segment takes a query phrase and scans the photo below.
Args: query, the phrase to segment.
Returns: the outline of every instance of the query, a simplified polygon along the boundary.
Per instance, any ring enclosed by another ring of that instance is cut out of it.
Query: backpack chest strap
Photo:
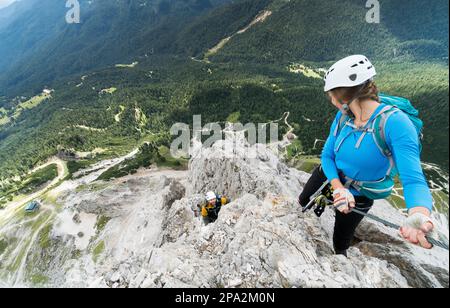
[[[363,127],[357,127],[355,124],[351,123],[351,120],[349,116],[342,114],[334,133],[334,135],[336,138],[346,125],[354,129],[345,135],[339,143],[335,149],[337,153],[339,151],[344,141],[352,134],[356,132],[363,132],[355,145],[355,149],[359,149],[364,139],[368,133],[373,134],[375,140],[378,148],[380,149],[385,156],[389,157],[383,149],[382,145],[377,140],[377,131],[382,135],[381,139],[385,140],[384,126],[386,125],[387,119],[398,110],[393,106],[385,106]]]
[[[373,133],[374,129],[371,127],[362,127],[364,128],[358,127],[348,121],[343,125],[353,128],[353,130],[347,133],[340,141],[335,150],[336,150],[337,153],[340,149],[344,141],[352,134],[356,132],[362,132],[362,133],[357,142],[355,145],[355,149],[359,149],[365,137],[368,133]]]
[[[363,132],[357,142],[355,146],[356,149],[359,149],[361,145],[363,140],[368,133],[373,133],[374,131],[374,129],[372,128],[366,128],[362,130]],[[361,131],[360,129],[359,131]]]

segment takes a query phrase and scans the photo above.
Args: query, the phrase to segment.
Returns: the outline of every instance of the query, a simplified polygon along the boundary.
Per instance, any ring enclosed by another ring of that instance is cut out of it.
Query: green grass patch
[[[443,191],[437,191],[432,193],[433,198],[435,203],[435,207],[437,211],[444,214],[448,216],[449,214],[449,197],[447,193]]]
[[[95,263],[96,262],[97,262],[100,255],[104,252],[105,248],[105,244],[104,241],[101,241],[93,250],[92,257]]]
[[[321,164],[321,159],[317,156],[312,156],[306,155],[304,156],[299,156],[293,159],[289,160],[288,161],[289,165],[297,169],[307,173],[312,173],[312,172],[315,168]]]
[[[157,161],[157,163],[158,167],[171,168],[169,169],[180,170],[186,170],[188,165],[189,160],[181,158],[179,159],[173,157],[170,152],[170,149],[165,146],[161,146],[158,151],[159,151],[159,161]]]
[[[101,92],[99,93],[104,94],[112,94],[117,91],[117,88],[113,87],[109,88],[101,90]]]
[[[300,155],[301,152],[302,154],[303,148],[302,144],[300,140],[296,139],[287,147],[287,155],[286,159],[289,160],[294,159]]]
[[[117,69],[118,68],[132,68],[137,67],[135,66],[139,64],[139,62],[134,62],[130,64],[117,64],[115,65]]]
[[[86,185],[87,184],[83,184],[79,186],[75,189],[76,192],[80,192],[87,191],[96,192],[104,189],[108,187],[108,184],[106,183],[95,183],[94,181],[94,183]]]
[[[27,228],[31,228],[31,234],[22,246],[20,251],[17,255],[13,263],[9,265],[7,269],[12,272],[14,272],[18,270],[21,263],[23,259],[27,257],[26,252],[29,246],[34,244],[31,241],[32,234],[36,233],[42,225],[44,223],[48,220],[51,214],[50,212],[47,213],[42,213],[39,218],[35,221],[29,222],[23,226]],[[43,241],[42,244],[46,245],[43,234],[42,236]],[[41,236],[38,236],[39,241],[41,240]],[[22,215],[23,211],[18,215]],[[47,237],[50,232],[48,230]],[[44,233],[40,233],[40,235],[42,234]],[[41,242],[38,243],[41,244]]]
[[[73,175],[79,171],[85,169],[86,169],[94,163],[94,161],[90,160],[75,160],[71,161],[68,161],[67,164],[67,170],[69,174],[69,179],[73,179]]]
[[[98,216],[97,221],[95,227],[98,233],[102,232],[107,224],[107,223],[112,219],[103,215],[99,215],[101,216]]]
[[[71,258],[73,259],[77,259],[81,258],[82,254],[81,250],[75,249],[77,250],[73,250],[71,254]]]
[[[0,256],[5,252],[8,246],[8,244],[6,240],[2,239],[0,239]]]
[[[90,185],[82,184],[83,185],[78,185],[80,186],[76,187],[75,192],[77,192],[77,193],[85,191],[89,189]]]
[[[50,192],[46,192],[41,198],[41,200],[45,203],[51,204],[55,206],[56,209],[60,209],[62,206],[63,205],[57,202],[58,195],[57,194],[53,194]]]
[[[32,230],[34,234],[49,218],[51,214],[51,212],[47,210],[47,211],[42,213],[41,215],[36,221],[32,222]]]
[[[77,161],[68,161],[67,164],[68,171],[71,176],[80,170],[88,168],[92,163],[91,161],[87,160],[81,160]]]
[[[39,238],[39,244],[42,249],[46,249],[49,248],[51,244],[50,233],[54,225],[50,224],[46,226],[40,231],[38,238]]]
[[[387,200],[394,208],[402,210],[401,209],[406,209],[405,201],[400,197],[395,195],[391,195]]]
[[[8,124],[10,122],[10,118],[7,116],[3,116],[1,117],[0,118],[0,126]]]
[[[45,184],[55,179],[58,175],[58,169],[56,164],[52,164],[40,169],[33,173],[26,176],[23,180],[14,182],[5,187],[0,190],[0,198],[2,201],[0,204],[5,204],[5,201],[13,201],[15,197],[17,197],[20,195],[27,195],[35,192],[41,188]]]
[[[47,99],[51,97],[51,95],[49,94],[43,94],[45,93],[38,95],[18,105],[23,109],[29,109],[33,108],[37,106],[42,102]]]
[[[238,123],[241,116],[241,113],[239,111],[237,112],[232,113],[228,116],[227,121],[227,122],[234,123]]]
[[[127,175],[136,173],[138,169],[142,167],[146,168],[156,163],[165,161],[165,158],[160,155],[159,150],[155,143],[146,143],[140,147],[139,153],[134,157],[126,160],[120,164],[112,167],[99,176],[97,180],[109,181],[110,179],[119,178]]]
[[[21,186],[17,191],[22,194],[28,194],[32,193],[37,190],[43,185],[55,179],[58,175],[58,170],[56,164],[53,164],[41,169],[26,177]]]
[[[3,260],[6,260],[10,258],[10,255],[12,251],[19,241],[16,237],[11,237],[5,238],[7,237],[0,239],[0,258],[1,256]],[[6,264],[2,264],[0,261],[0,269],[6,268]],[[1,277],[1,272],[0,275]]]
[[[41,286],[47,284],[49,282],[49,278],[47,276],[40,274],[33,274],[30,279],[31,283],[36,286]]]
[[[301,166],[301,170],[308,173],[312,173],[315,168],[321,164],[316,161],[304,161]]]
[[[35,96],[28,100],[18,105],[13,116],[16,120],[19,117],[23,110],[30,109],[37,107],[40,104],[47,99],[51,97],[51,95],[49,94],[42,93],[42,94]]]
[[[26,258],[26,253],[28,246],[29,244],[30,246],[30,241],[27,241],[25,245],[23,245],[23,246],[19,253],[16,257],[13,263],[9,265],[7,269],[11,272],[15,272],[18,270],[23,258]]]
[[[300,73],[309,78],[323,79],[321,78],[323,78],[315,69],[307,67],[306,65],[297,63],[293,63],[295,64],[291,64],[288,68],[289,71],[293,73]]]

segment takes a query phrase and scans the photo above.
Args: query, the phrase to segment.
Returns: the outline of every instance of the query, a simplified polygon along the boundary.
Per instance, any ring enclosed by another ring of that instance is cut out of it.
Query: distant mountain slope
[[[14,96],[24,91],[35,92],[59,78],[100,68],[151,54],[186,56],[202,56],[223,40],[249,25],[262,10],[270,11],[270,16],[247,31],[234,36],[216,53],[210,57],[212,61],[228,62],[233,61],[285,63],[295,61],[331,61],[352,53],[363,53],[377,60],[393,59],[424,60],[448,58],[448,0],[435,0],[432,5],[419,0],[409,1],[386,0],[381,3],[381,24],[368,24],[365,19],[367,11],[363,0],[235,0],[124,0],[116,1],[98,0],[94,1],[80,0],[82,8],[82,23],[78,25],[66,25],[64,17],[67,10],[63,4],[57,5],[51,0],[25,0],[21,5],[21,10],[13,22],[2,29],[0,20],[0,94]],[[29,10],[23,9],[26,3]]]
[[[21,10],[16,15],[13,21],[0,31],[0,53],[1,57],[0,94],[15,95],[25,88],[37,91],[44,85],[58,78],[72,74],[91,70],[113,64],[117,61],[126,61],[137,56],[153,52],[153,43],[139,38],[165,24],[182,26],[194,17],[203,12],[229,0],[121,0],[117,1],[101,0],[91,1],[81,0],[81,24],[68,24],[64,21],[67,10],[64,2],[56,3],[52,0],[26,0]]]
[[[362,53],[379,60],[397,57],[407,57],[411,59],[436,58],[448,57],[448,12],[448,1],[444,0],[434,1],[432,6],[425,2],[415,1],[382,1],[381,6],[381,15],[382,19],[380,24],[368,24],[365,19],[367,11],[363,1],[345,0],[324,1],[310,0],[287,1],[273,1],[269,9],[273,8],[273,13],[265,22],[241,35],[234,37],[215,58],[219,61],[228,61],[235,58],[250,61],[269,61],[273,62],[302,60],[315,61],[328,61],[343,57],[349,54]]]
[[[213,11],[198,18],[178,34],[175,43],[172,47],[175,52],[186,53],[192,56],[200,56],[202,53],[216,45],[220,40],[233,34],[240,29],[246,27],[258,13],[266,8],[272,1],[270,0],[246,0],[230,3],[229,5],[223,6]]]
[[[1,7],[0,10],[0,29],[4,28],[5,27],[10,23],[13,18],[13,16],[17,14],[21,7],[23,2],[16,2],[6,7]]]
[[[24,60],[37,53],[37,49],[43,42],[56,36],[59,31],[59,19],[64,20],[65,12],[64,5],[58,6],[55,1],[45,0],[40,1],[36,0],[23,0],[15,3],[4,9],[0,10],[0,77],[8,78],[7,72],[15,63],[19,63]],[[27,62],[22,62],[24,66]],[[49,8],[45,7],[49,4]]]

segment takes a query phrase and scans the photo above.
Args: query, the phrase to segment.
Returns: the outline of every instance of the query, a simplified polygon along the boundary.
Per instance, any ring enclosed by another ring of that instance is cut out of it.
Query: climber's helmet
[[[208,191],[205,196],[206,200],[210,203],[216,202],[217,198],[217,195],[212,191]]]
[[[363,55],[354,55],[345,58],[335,63],[327,72],[324,78],[325,84],[324,91],[328,92],[337,88],[346,87],[354,87],[362,85],[372,80],[377,75],[374,65]]]

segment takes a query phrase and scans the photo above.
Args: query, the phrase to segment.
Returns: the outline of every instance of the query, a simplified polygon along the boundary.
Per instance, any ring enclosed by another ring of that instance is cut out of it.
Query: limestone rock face
[[[231,157],[223,154],[232,145],[222,140],[191,160],[188,171],[148,170],[126,178],[100,185],[95,189],[67,190],[59,200],[70,213],[66,215],[76,229],[85,226],[88,215],[98,215],[97,226],[93,233],[86,229],[82,238],[74,236],[50,232],[51,246],[43,248],[38,244],[32,246],[28,259],[35,262],[42,256],[53,260],[51,268],[46,268],[43,261],[37,261],[50,286],[93,287],[287,287],[448,287],[448,252],[438,248],[429,251],[409,245],[400,239],[396,231],[365,219],[357,231],[357,244],[349,250],[349,258],[333,255],[332,234],[334,212],[329,208],[319,220],[312,212],[302,214],[296,199],[309,175],[287,167],[266,146],[239,143]],[[216,222],[206,225],[194,213],[197,204],[203,201],[203,195],[208,189],[231,197],[233,202],[223,207]],[[400,224],[405,217],[387,203],[381,202],[375,205],[373,213]],[[440,216],[440,232],[448,236],[448,222]],[[76,240],[87,241],[84,248],[77,247]],[[251,159],[244,153],[254,153]]]
[[[204,149],[195,157],[191,161],[189,165],[189,181],[191,185],[189,193],[199,193],[211,190],[221,194],[225,194],[235,199],[247,193],[255,195],[259,198],[263,198],[269,195],[275,195],[289,197],[297,196],[308,179],[308,175],[297,170],[287,168],[285,164],[281,163],[277,156],[264,145],[258,144],[251,146],[246,143],[239,144],[237,141],[218,141],[210,148]]]

